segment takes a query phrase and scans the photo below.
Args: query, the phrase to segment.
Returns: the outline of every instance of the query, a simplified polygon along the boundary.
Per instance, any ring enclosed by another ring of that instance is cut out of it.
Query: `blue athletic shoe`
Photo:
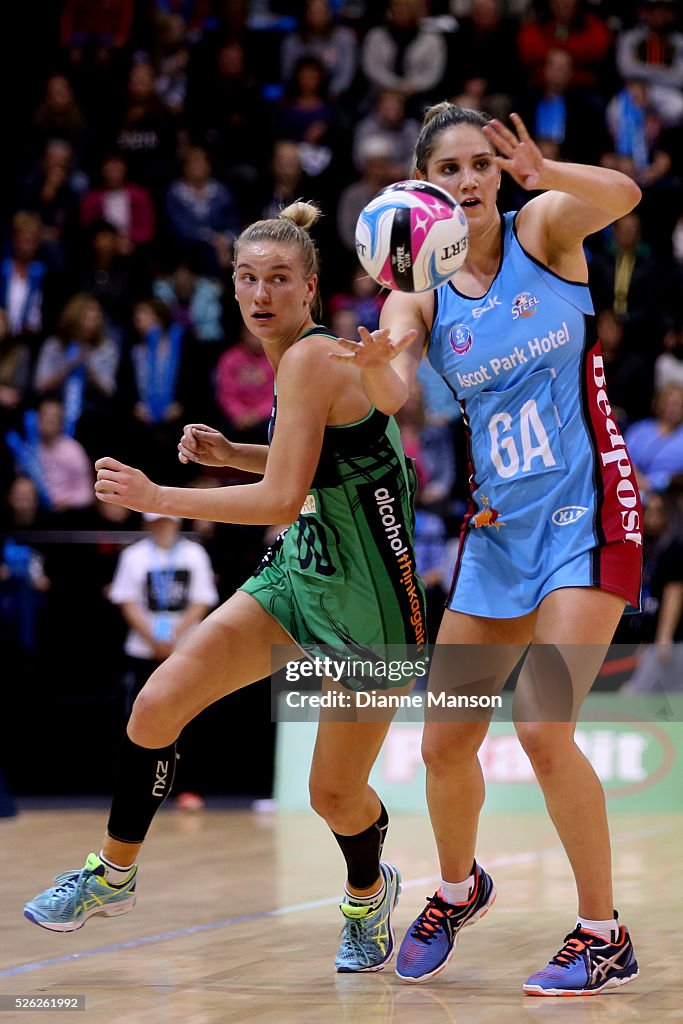
[[[80,929],[91,916],[102,914],[109,917],[123,914],[133,909],[136,900],[135,887],[137,868],[133,868],[128,879],[121,886],[113,886],[105,879],[105,866],[96,854],[90,853],[81,871],[67,871],[55,877],[53,885],[25,905],[24,916],[30,921],[49,930],[67,932]]]
[[[628,929],[622,925],[619,930],[618,939],[614,942],[608,942],[600,936],[578,927],[565,938],[564,946],[551,960],[547,966],[530,976],[523,986],[524,993],[531,996],[572,996],[595,995],[607,989],[616,988],[636,979],[639,971]]]
[[[475,923],[487,913],[496,898],[496,891],[492,878],[475,862],[475,884],[469,899],[463,903],[453,904],[444,901],[437,890],[406,935],[399,950],[396,971],[397,975],[405,981],[419,983],[436,975],[447,965],[454,953],[460,929]]]
[[[401,888],[399,872],[393,865],[383,862],[379,866],[385,882],[385,892],[381,903],[374,910],[369,906],[357,906],[347,902],[340,903],[340,907],[345,919],[341,934],[341,941],[335,961],[337,973],[373,972],[381,970],[392,958],[394,951],[394,933],[390,916],[397,903]]]

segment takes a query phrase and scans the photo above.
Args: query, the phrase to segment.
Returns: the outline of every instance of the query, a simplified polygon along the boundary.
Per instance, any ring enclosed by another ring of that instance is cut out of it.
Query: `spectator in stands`
[[[327,74],[324,64],[317,57],[300,57],[295,66],[291,78],[287,80],[283,96],[273,107],[272,131],[275,138],[284,138],[298,143],[301,162],[306,173],[312,178],[318,178],[326,173],[338,176],[348,157],[346,146],[347,134],[340,107],[330,98]]]
[[[652,392],[652,362],[644,359],[640,352],[623,348],[624,327],[622,322],[612,309],[604,309],[598,312],[596,324],[601,343],[604,371],[613,417],[623,433],[631,423],[647,416]]]
[[[361,171],[361,154],[363,143],[369,137],[383,137],[393,149],[397,170],[400,178],[409,178],[414,147],[420,128],[418,120],[405,116],[405,97],[400,91],[393,89],[382,89],[378,93],[370,110],[357,124],[353,132],[353,161],[357,171]]]
[[[10,250],[0,264],[0,306],[7,311],[10,335],[14,337],[22,336],[32,345],[40,338],[45,318],[46,281],[47,265],[40,257],[39,252],[41,243],[42,223],[38,215],[27,211],[18,211],[12,216]]]
[[[422,449],[427,481],[421,492],[421,501],[424,506],[444,516],[450,511],[457,469],[455,431],[456,424],[460,419],[460,412],[457,404],[453,402],[450,390],[439,375],[426,360],[422,360],[416,377],[421,389],[424,413],[424,421],[421,431]]]
[[[217,361],[214,378],[215,402],[224,420],[222,430],[234,440],[240,443],[264,444],[268,442],[267,429],[273,403],[274,380],[272,368],[266,356],[260,341],[243,325],[237,342],[225,351]]]
[[[520,91],[521,71],[517,51],[512,42],[516,37],[518,29],[517,19],[506,13],[501,0],[473,0],[468,12],[463,16],[458,15],[458,27],[451,40],[447,75],[444,83],[450,95],[470,91],[472,79],[481,79],[483,107],[492,115],[503,119],[510,111],[513,97]]]
[[[447,46],[441,34],[428,31],[421,25],[422,3],[418,0],[388,0],[384,23],[369,29],[363,39],[361,46],[362,72],[374,93],[385,88],[397,89],[406,98],[406,115],[421,119],[424,107],[434,100],[442,98],[439,94],[447,64]],[[372,91],[368,99],[372,102]]]
[[[312,184],[302,165],[297,143],[286,139],[279,139],[274,142],[273,150],[262,192],[262,200],[257,219],[276,217],[281,209],[303,195],[312,195]]]
[[[230,38],[222,44],[206,68],[195,64],[188,83],[187,119],[192,139],[207,148],[217,177],[226,182],[239,200],[245,223],[258,218],[258,212],[254,198],[255,185],[269,158],[269,141],[265,132],[255,131],[253,126],[264,124],[270,113],[256,77],[247,66],[244,45],[240,40]]]
[[[152,22],[153,38],[152,46],[154,67],[156,72],[156,91],[169,112],[176,118],[184,114],[188,87],[188,70],[190,62],[191,46],[187,34],[186,23],[180,12],[168,12],[157,16]]]
[[[129,180],[126,156],[120,152],[110,152],[100,162],[98,183],[86,192],[81,201],[80,210],[81,227],[88,228],[97,221],[105,221],[118,229],[120,252],[124,255],[129,255],[141,250],[142,257],[148,255],[148,248],[155,235],[156,223],[154,201],[148,189]]]
[[[89,181],[85,175],[73,172],[73,151],[69,143],[58,139],[48,142],[38,167],[24,178],[19,189],[18,201],[22,209],[36,213],[41,219],[41,252],[51,269],[58,268],[63,271],[73,264],[76,254],[80,198]]]
[[[651,491],[664,491],[669,485],[673,476],[683,472],[683,386],[670,384],[654,394],[652,405],[653,415],[633,424],[626,432],[624,436],[636,473],[641,491],[646,494]]]
[[[182,326],[196,342],[193,349],[193,372],[196,379],[205,382],[207,409],[204,419],[209,418],[213,400],[211,381],[215,365],[222,351],[225,336],[223,299],[224,287],[222,282],[196,272],[192,264],[184,262],[174,267],[171,272],[156,279],[152,289],[154,296],[162,301],[168,308],[174,321]]]
[[[567,160],[573,162],[598,163],[603,154],[610,148],[610,139],[605,127],[604,113],[590,92],[583,87],[572,84],[573,60],[568,50],[553,48],[548,51],[542,68],[540,85],[521,92],[515,104],[515,109],[530,128],[541,150],[550,158]]]
[[[39,491],[41,501],[49,515],[48,525],[69,528],[77,528],[88,524],[88,513],[94,505],[94,472],[90,457],[80,442],[66,434],[64,430],[64,406],[57,398],[45,397],[39,403],[36,412],[30,411],[25,415],[25,435],[14,450],[16,460],[15,469],[17,475],[30,475]]]
[[[647,85],[650,101],[665,125],[678,124],[683,120],[683,35],[678,26],[678,6],[675,0],[641,0],[638,6],[638,20],[634,27],[623,29],[616,37],[616,67],[622,79],[640,81]]]
[[[64,406],[65,434],[79,438],[92,460],[99,458],[116,436],[115,404],[120,356],[120,344],[108,331],[102,307],[98,300],[86,293],[76,293],[66,304],[59,318],[56,334],[46,339],[40,347],[34,374],[34,390],[38,396],[60,394]]]
[[[665,691],[680,691],[683,687],[683,540],[680,517],[674,499],[667,493],[650,492],[644,504],[643,541],[643,566],[640,611],[623,631],[624,639],[635,636],[641,644],[638,663],[632,676],[621,688],[620,693],[653,693]]]
[[[355,234],[355,226],[362,208],[380,189],[400,178],[400,167],[396,161],[393,148],[386,138],[370,136],[364,140],[358,151],[358,157],[361,167],[361,176],[344,187],[341,192],[337,209],[337,230],[340,241],[356,265]]]
[[[354,81],[358,59],[358,43],[355,33],[349,27],[336,23],[329,0],[305,0],[298,30],[286,34],[281,45],[281,76],[284,81],[292,79],[297,62],[304,57],[313,57],[322,62],[327,73],[330,97],[334,100],[342,100]]]
[[[31,355],[29,347],[20,337],[10,333],[8,315],[6,310],[0,306],[0,440],[8,429],[19,426],[19,417],[23,410],[30,392],[31,378]]]
[[[87,168],[90,149],[86,119],[74,92],[71,82],[65,74],[58,72],[49,76],[45,82],[42,98],[28,125],[27,170],[39,160],[49,142],[59,140],[67,142],[71,147],[78,166],[82,170]]]
[[[654,389],[659,391],[669,384],[677,384],[683,387],[683,326],[678,324],[669,328],[664,338],[663,345],[663,350],[657,358],[654,367]]]
[[[138,296],[148,291],[149,267],[134,266],[130,256],[127,252],[127,240],[114,225],[106,221],[94,221],[85,233],[82,262],[82,271],[77,284],[79,290],[89,293],[100,302],[110,326],[120,334],[129,320],[131,306]]]
[[[596,309],[610,308],[624,325],[624,346],[640,352],[652,361],[660,346],[664,331],[663,310],[663,271],[648,245],[642,241],[642,226],[639,214],[634,211],[614,222],[610,230],[602,233],[593,243],[596,247],[589,262],[589,280]]]
[[[232,266],[232,242],[241,229],[240,215],[233,196],[226,186],[213,177],[210,159],[204,147],[190,146],[182,159],[180,177],[173,182],[166,193],[165,208],[171,239],[179,260],[191,260],[208,277],[221,278]]]
[[[583,0],[534,0],[529,15],[520,27],[517,38],[519,56],[530,84],[538,86],[542,85],[542,70],[549,50],[559,48],[568,51],[573,60],[572,84],[600,93],[604,81],[609,80],[611,70],[609,58],[613,43],[613,35],[604,20],[584,8]]]
[[[350,310],[354,315],[358,324],[365,326],[369,332],[378,328],[380,312],[385,300],[386,294],[358,263],[350,271],[348,277],[348,284],[345,289],[332,293],[328,303],[328,307],[332,315],[342,310]],[[356,333],[349,335],[338,329],[340,336],[356,339]]]
[[[183,473],[176,452],[178,432],[202,403],[204,382],[197,381],[192,368],[192,335],[174,320],[168,307],[156,297],[138,300],[133,309],[133,336],[128,358],[124,360],[120,382],[120,396],[123,407],[132,410],[133,426],[129,442],[140,465],[154,471],[169,484],[187,480],[187,471]],[[125,449],[125,438],[120,445]]]
[[[106,151],[117,150],[126,156],[131,180],[149,189],[152,195],[156,195],[171,183],[175,169],[176,133],[174,118],[156,92],[157,83],[155,71],[150,61],[143,59],[135,62],[130,68],[124,93],[123,110],[118,113],[113,123],[106,122],[102,132],[102,148]]]
[[[39,491],[33,478],[20,473],[13,476],[9,483],[0,503],[0,531],[7,533],[30,530],[37,531],[44,529],[48,523],[44,507],[41,503]]]

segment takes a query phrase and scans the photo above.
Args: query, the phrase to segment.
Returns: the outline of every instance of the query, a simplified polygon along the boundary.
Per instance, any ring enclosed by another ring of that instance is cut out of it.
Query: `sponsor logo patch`
[[[588,511],[587,507],[571,505],[556,509],[551,515],[551,519],[554,524],[558,526],[565,526],[570,525],[582,517]]]

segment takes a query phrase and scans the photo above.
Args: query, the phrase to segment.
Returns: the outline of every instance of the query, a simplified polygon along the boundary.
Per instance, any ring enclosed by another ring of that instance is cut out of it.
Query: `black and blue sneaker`
[[[617,936],[613,933],[613,941],[607,941],[601,936],[577,926],[573,932],[566,936],[564,946],[551,960],[548,965],[530,976],[523,986],[524,993],[531,996],[572,996],[595,995],[603,991],[620,987],[634,980],[640,973],[627,927],[621,925]]]
[[[413,924],[404,938],[399,951],[396,970],[397,975],[406,982],[418,983],[435,976],[446,966],[454,954],[458,933],[462,928],[475,923],[487,913],[496,898],[496,891],[492,878],[475,862],[474,869],[474,886],[467,901],[457,904],[452,904],[445,901],[437,891],[428,902],[426,907]]]

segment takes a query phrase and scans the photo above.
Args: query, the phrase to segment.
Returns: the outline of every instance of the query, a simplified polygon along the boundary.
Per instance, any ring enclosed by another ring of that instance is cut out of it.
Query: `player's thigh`
[[[270,676],[273,669],[273,648],[277,648],[278,656],[296,660],[303,655],[279,623],[250,595],[239,591],[203,620],[187,635],[176,650],[154,673],[143,690],[144,700],[173,707],[175,717],[188,721],[211,703],[249,684]]]
[[[533,640],[520,673],[516,689],[513,716],[517,721],[571,722],[575,718],[601,667],[625,605],[625,600],[620,596],[594,588],[562,588],[549,594],[539,606]]]

